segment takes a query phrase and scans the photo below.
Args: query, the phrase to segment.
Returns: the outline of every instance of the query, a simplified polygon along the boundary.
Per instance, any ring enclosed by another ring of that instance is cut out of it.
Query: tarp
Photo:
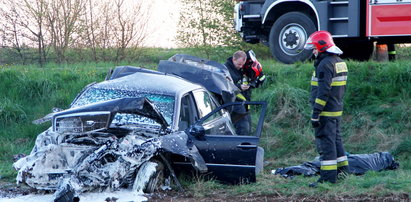
[[[395,161],[393,156],[388,152],[378,152],[380,153],[368,154],[354,154],[348,155],[349,167],[349,171],[351,174],[362,175],[368,171],[372,171],[393,170],[399,168],[399,163]],[[313,176],[320,173],[320,161],[316,161],[306,162],[300,165],[282,168],[277,169],[272,171],[273,174],[278,174],[284,177],[291,177],[295,175]]]
[[[158,66],[158,71],[166,73],[173,74],[195,83],[199,84],[203,86],[208,90],[220,96],[224,103],[233,102],[237,93],[240,91],[233,82],[228,70],[226,66],[217,62],[193,56],[189,55],[181,54],[176,54],[168,60],[161,60]]]

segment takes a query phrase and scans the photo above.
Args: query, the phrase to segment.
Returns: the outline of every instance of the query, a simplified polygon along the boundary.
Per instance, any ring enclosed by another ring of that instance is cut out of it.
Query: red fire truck
[[[278,60],[284,63],[292,63],[305,60],[312,56],[311,52],[303,49],[306,40],[310,34],[317,30],[326,30],[330,32],[338,45],[344,52],[343,56],[361,60],[365,60],[369,59],[373,52],[375,42],[382,44],[389,44],[391,48],[396,43],[411,43],[411,0],[243,0],[238,2],[235,7],[235,28],[247,43],[257,43],[261,42],[270,47],[273,56]]]

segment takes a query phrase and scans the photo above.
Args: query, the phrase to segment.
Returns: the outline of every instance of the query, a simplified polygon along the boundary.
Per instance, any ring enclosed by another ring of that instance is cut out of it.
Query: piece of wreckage
[[[265,102],[228,103],[221,105],[215,98],[215,92],[211,93],[201,85],[193,83],[179,77],[161,72],[134,67],[118,67],[117,72],[131,69],[132,73],[126,74],[108,75],[107,80],[102,82],[89,84],[77,96],[67,110],[54,112],[34,122],[38,124],[51,120],[52,126],[38,136],[34,147],[29,155],[12,164],[18,172],[16,179],[18,183],[23,182],[34,188],[42,190],[57,190],[54,194],[56,201],[69,201],[83,192],[94,190],[114,190],[125,188],[147,192],[154,192],[162,185],[173,183],[178,188],[182,189],[176,176],[181,173],[206,173],[206,177],[229,183],[247,183],[256,181],[256,174],[262,170],[264,150],[258,145],[261,134],[266,106]],[[260,113],[253,132],[248,136],[237,136],[227,108],[235,104],[247,104]],[[235,94],[234,90],[223,95]],[[204,82],[211,82],[205,78]]]
[[[349,165],[348,174],[362,175],[369,171],[396,170],[400,165],[389,152],[377,152],[379,153],[367,154],[347,154]],[[280,175],[286,178],[292,178],[297,175],[312,176],[319,175],[320,173],[321,164],[318,157],[314,161],[306,162],[300,165],[280,168],[270,171],[275,175]]]

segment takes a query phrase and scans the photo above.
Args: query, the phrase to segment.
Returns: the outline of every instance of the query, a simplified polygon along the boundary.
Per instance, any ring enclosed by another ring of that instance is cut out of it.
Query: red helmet
[[[256,60],[251,67],[255,73],[255,77],[260,77],[258,76],[262,75],[263,70],[261,64]]]
[[[264,73],[263,72],[262,66],[258,61],[253,50],[249,50],[245,53],[247,54],[247,59],[245,65],[243,66],[243,70],[246,76],[252,79],[255,79]]]
[[[312,49],[315,47],[320,53],[323,52],[328,52],[336,54],[341,54],[343,53],[335,44],[330,33],[326,31],[317,31],[310,35],[310,36],[307,40],[305,47],[305,49]]]

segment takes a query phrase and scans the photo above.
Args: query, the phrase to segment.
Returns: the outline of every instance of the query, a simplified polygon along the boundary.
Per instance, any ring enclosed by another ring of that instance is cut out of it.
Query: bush
[[[20,122],[26,119],[27,117],[26,113],[20,105],[7,98],[4,98],[0,100],[0,123],[7,125],[16,122]]]

